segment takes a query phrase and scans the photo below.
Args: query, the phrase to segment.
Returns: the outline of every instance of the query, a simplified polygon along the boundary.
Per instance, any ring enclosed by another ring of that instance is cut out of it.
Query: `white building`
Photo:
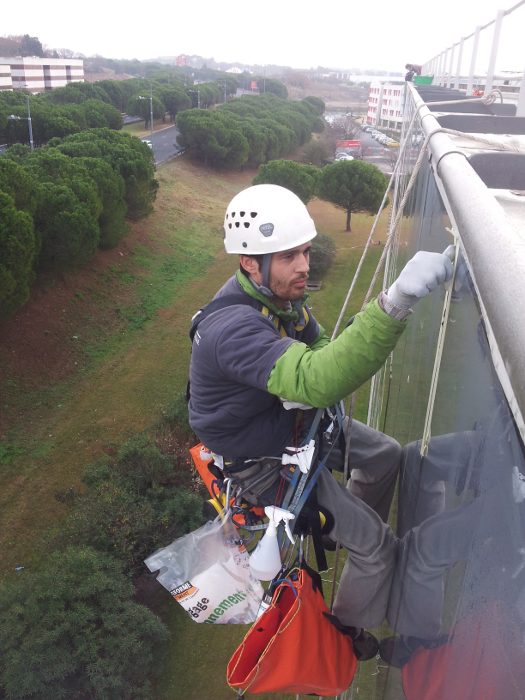
[[[34,94],[48,91],[56,88],[63,87],[72,82],[84,82],[84,76],[83,59],[56,59],[36,57],[0,57],[0,90],[7,90],[26,89]]]
[[[368,107],[366,123],[389,130],[400,131],[403,117],[403,109],[405,90],[405,81],[375,81],[371,83],[368,101]]]
[[[0,84],[0,90],[12,90],[12,80],[10,66],[0,63]],[[0,59],[1,62],[4,59]]]

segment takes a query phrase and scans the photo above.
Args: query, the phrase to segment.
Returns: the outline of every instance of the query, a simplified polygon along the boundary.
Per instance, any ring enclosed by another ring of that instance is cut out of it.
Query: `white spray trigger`
[[[291,543],[294,544],[294,540],[290,528],[289,521],[295,518],[294,514],[282,508],[275,506],[265,506],[265,513],[269,520],[269,529],[277,528],[280,522],[283,522],[285,531]]]

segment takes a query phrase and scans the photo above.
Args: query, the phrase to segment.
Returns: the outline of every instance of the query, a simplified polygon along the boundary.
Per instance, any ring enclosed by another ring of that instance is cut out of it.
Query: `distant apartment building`
[[[10,66],[2,63],[6,59],[0,59],[0,90],[12,90],[12,80]]]
[[[57,59],[34,57],[0,57],[0,90],[28,89],[33,94],[49,91],[56,88],[63,87],[72,82],[84,82],[84,68],[82,59]]]
[[[400,131],[403,117],[403,109],[405,90],[405,85],[404,81],[375,81],[371,83],[369,94],[366,123],[389,130]]]

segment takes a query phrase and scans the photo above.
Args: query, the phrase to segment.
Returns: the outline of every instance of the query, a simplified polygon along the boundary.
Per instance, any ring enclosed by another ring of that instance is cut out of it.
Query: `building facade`
[[[28,89],[33,94],[45,92],[56,88],[63,87],[72,82],[84,82],[84,68],[82,59],[56,59],[36,57],[12,57],[4,58],[0,57],[0,90]]]
[[[371,84],[369,93],[366,123],[388,130],[400,131],[403,117],[403,109],[405,90],[405,85],[404,81],[376,81]]]
[[[502,103],[465,102],[463,91],[439,86],[407,84],[400,154],[391,191],[390,241],[382,289],[388,289],[406,263],[418,251],[440,252],[455,243],[455,276],[449,287],[435,292],[419,302],[390,359],[372,381],[368,424],[396,438],[404,447],[393,526],[400,540],[399,554],[392,572],[387,618],[394,636],[382,641],[383,668],[365,665],[349,692],[340,697],[345,700],[355,696],[375,700],[399,698],[400,675],[406,700],[519,700],[524,697],[525,583],[525,328],[525,147],[525,119],[516,115],[516,106]]]

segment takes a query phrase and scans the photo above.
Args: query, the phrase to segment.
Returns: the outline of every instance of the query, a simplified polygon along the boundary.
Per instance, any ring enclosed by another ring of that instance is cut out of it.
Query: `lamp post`
[[[34,151],[34,146],[32,125],[32,121],[30,109],[29,95],[26,94],[27,107],[28,117],[23,117],[13,114],[9,115],[8,120],[16,121],[23,120],[27,120],[28,124],[29,138],[29,142],[31,151]]]
[[[27,119],[28,121],[29,138],[30,144],[30,150],[34,150],[33,134],[32,125],[32,121],[30,109],[30,103],[29,92],[26,92],[27,111],[28,115]],[[28,90],[28,86],[27,83],[22,83],[21,85]]]

